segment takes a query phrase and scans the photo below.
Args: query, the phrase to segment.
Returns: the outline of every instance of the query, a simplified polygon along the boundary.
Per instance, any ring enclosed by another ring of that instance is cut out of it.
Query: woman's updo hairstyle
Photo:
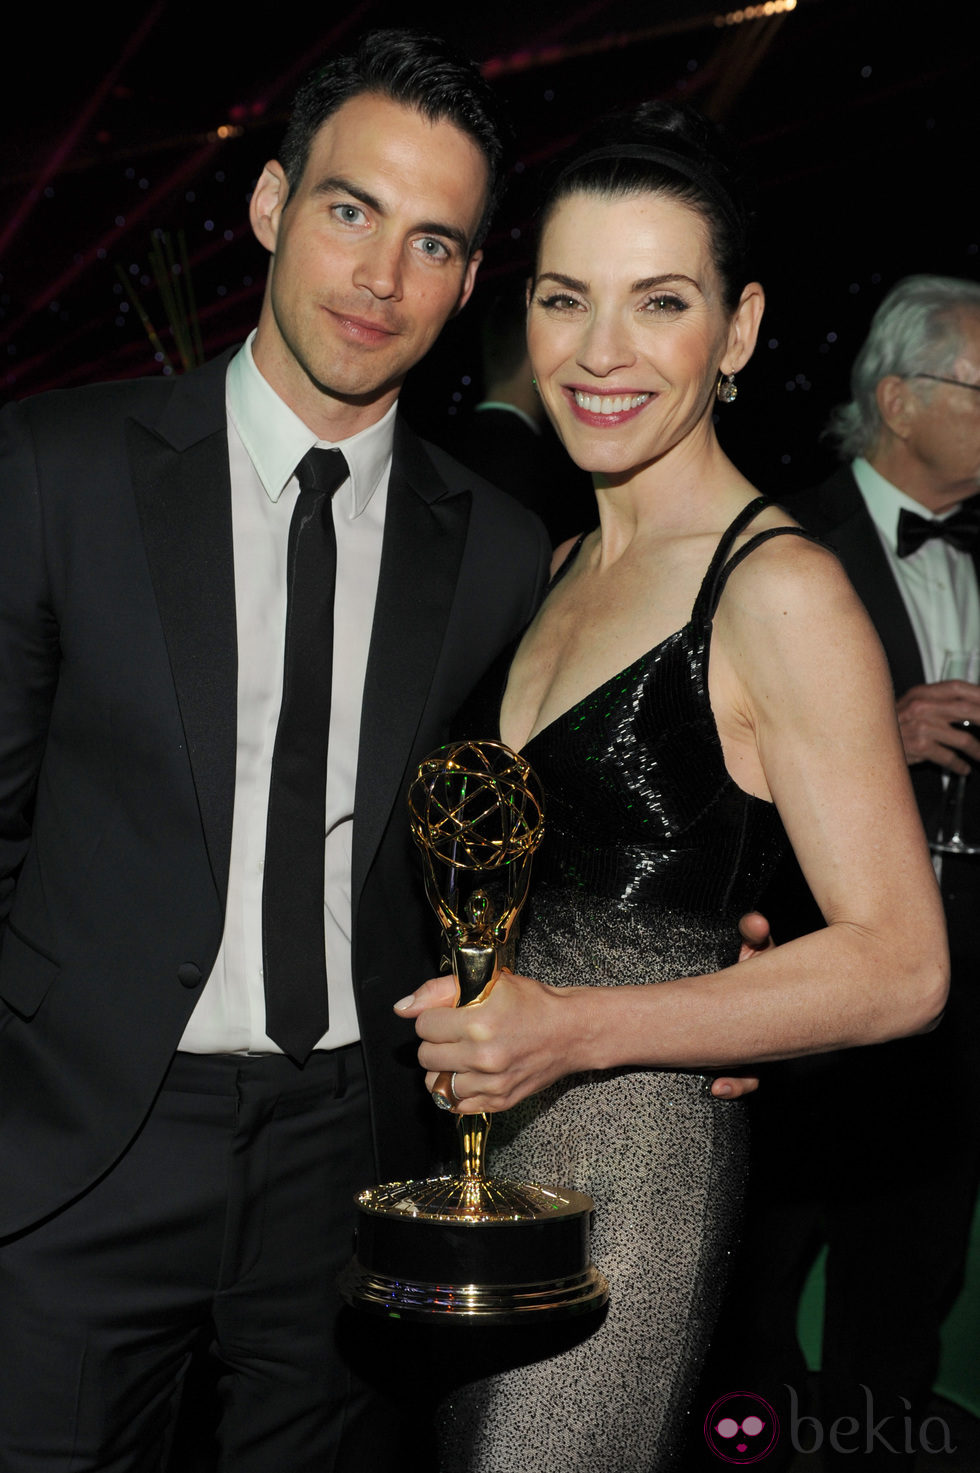
[[[602,119],[560,157],[544,180],[537,230],[539,243],[552,212],[561,201],[576,192],[604,196],[628,196],[649,191],[672,197],[696,211],[707,223],[713,260],[722,283],[725,306],[734,312],[747,279],[750,215],[734,156],[719,130],[693,108],[649,100],[632,111],[611,114]]]

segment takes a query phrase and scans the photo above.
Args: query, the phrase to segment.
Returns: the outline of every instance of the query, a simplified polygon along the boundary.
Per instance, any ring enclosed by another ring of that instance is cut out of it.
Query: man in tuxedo
[[[894,1468],[906,1454],[903,1417],[918,1430],[937,1369],[940,1328],[960,1289],[980,1165],[980,1127],[975,1089],[980,1053],[980,857],[942,856],[939,867],[950,939],[952,982],[946,1017],[932,1034],[818,1060],[784,1064],[769,1072],[755,1106],[755,1170],[746,1248],[727,1319],[741,1377],[778,1400],[790,1382],[801,1395],[805,1371],[794,1336],[798,1291],[822,1235],[828,1244],[821,1386],[824,1431],[840,1416],[856,1419],[839,1437],[841,1457],[859,1448],[872,1463]],[[953,279],[918,275],[899,282],[881,303],[851,372],[852,401],[837,411],[829,428],[847,461],[825,484],[786,500],[791,513],[836,550],[878,630],[891,668],[904,747],[927,833],[934,833],[945,780],[965,773],[975,835],[980,835],[980,739],[980,688],[942,675],[946,649],[980,649],[980,540],[980,285]],[[821,919],[794,865],[761,902],[777,941],[812,929]],[[890,1417],[869,1453],[865,1440],[869,1423]]]
[[[425,1170],[429,1116],[410,1031],[391,1005],[435,969],[433,930],[405,817],[405,786],[474,680],[533,613],[548,563],[544,529],[519,505],[417,438],[396,417],[402,380],[470,295],[502,167],[495,100],[476,70],[434,39],[387,31],[330,62],[301,89],[279,159],[265,165],[251,203],[251,225],[272,259],[257,331],[241,350],[184,378],[106,385],[14,405],[2,416],[0,518],[0,1440],[5,1471],[161,1467],[191,1348],[206,1331],[222,1372],[222,1463],[238,1473],[389,1466],[384,1421],[338,1347],[336,1277],[351,1252],[352,1194],[370,1182]]]

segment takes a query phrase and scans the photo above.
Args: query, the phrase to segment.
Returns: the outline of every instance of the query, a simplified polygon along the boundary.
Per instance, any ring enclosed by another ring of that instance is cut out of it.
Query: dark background
[[[345,9],[271,0],[249,21],[235,8],[160,1],[141,10],[111,5],[53,15],[40,5],[20,11],[21,39],[7,42],[0,108],[0,400],[96,379],[162,372],[136,309],[128,303],[115,269],[122,267],[169,350],[166,316],[148,264],[152,231],[185,231],[206,356],[244,337],[257,318],[266,259],[246,226],[247,197],[264,160],[276,154],[290,97],[302,76],[318,59],[373,25],[411,24],[446,34],[485,67],[509,103],[520,146],[510,193],[488,246],[479,295],[408,384],[403,404],[418,429],[438,440],[452,415],[480,394],[475,335],[480,298],[524,274],[535,173],[541,162],[600,111],[654,96],[686,99],[727,124],[759,185],[758,271],[769,301],[757,356],[740,378],[740,400],[724,417],[722,433],[732,457],[761,488],[774,495],[822,477],[832,461],[817,439],[829,408],[846,396],[849,363],[885,290],[904,273],[926,271],[978,278],[977,85],[974,0],[798,0],[794,11],[730,24],[701,0],[657,0],[642,7],[609,0],[476,4],[351,2]]]

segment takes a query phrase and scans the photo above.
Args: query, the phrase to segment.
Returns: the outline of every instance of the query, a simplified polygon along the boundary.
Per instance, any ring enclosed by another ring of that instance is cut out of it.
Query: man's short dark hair
[[[443,39],[406,30],[381,30],[365,34],[353,52],[333,58],[310,74],[296,95],[279,158],[291,190],[297,187],[305,169],[314,136],[325,121],[349,99],[372,92],[418,111],[431,122],[448,121],[472,138],[483,154],[488,170],[487,198],[484,211],[470,249],[475,250],[483,240],[502,191],[505,154],[511,135],[499,102],[474,63],[461,56]]]

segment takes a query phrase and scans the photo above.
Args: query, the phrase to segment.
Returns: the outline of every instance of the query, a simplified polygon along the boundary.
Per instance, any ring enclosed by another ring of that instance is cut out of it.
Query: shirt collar
[[[898,522],[901,511],[906,510],[924,519],[942,521],[959,509],[959,505],[949,508],[938,517],[919,502],[904,493],[885,478],[865,458],[859,457],[852,462],[852,472],[870,514],[890,549],[896,552]]]
[[[320,440],[277,394],[255,365],[252,350],[254,331],[229,365],[227,380],[227,408],[254,468],[270,500],[277,502],[303,456],[311,447],[342,448],[349,468],[349,480],[337,495],[349,494],[349,516],[357,517],[367,508],[391,460],[397,403],[392,405],[382,419],[340,443]]]

